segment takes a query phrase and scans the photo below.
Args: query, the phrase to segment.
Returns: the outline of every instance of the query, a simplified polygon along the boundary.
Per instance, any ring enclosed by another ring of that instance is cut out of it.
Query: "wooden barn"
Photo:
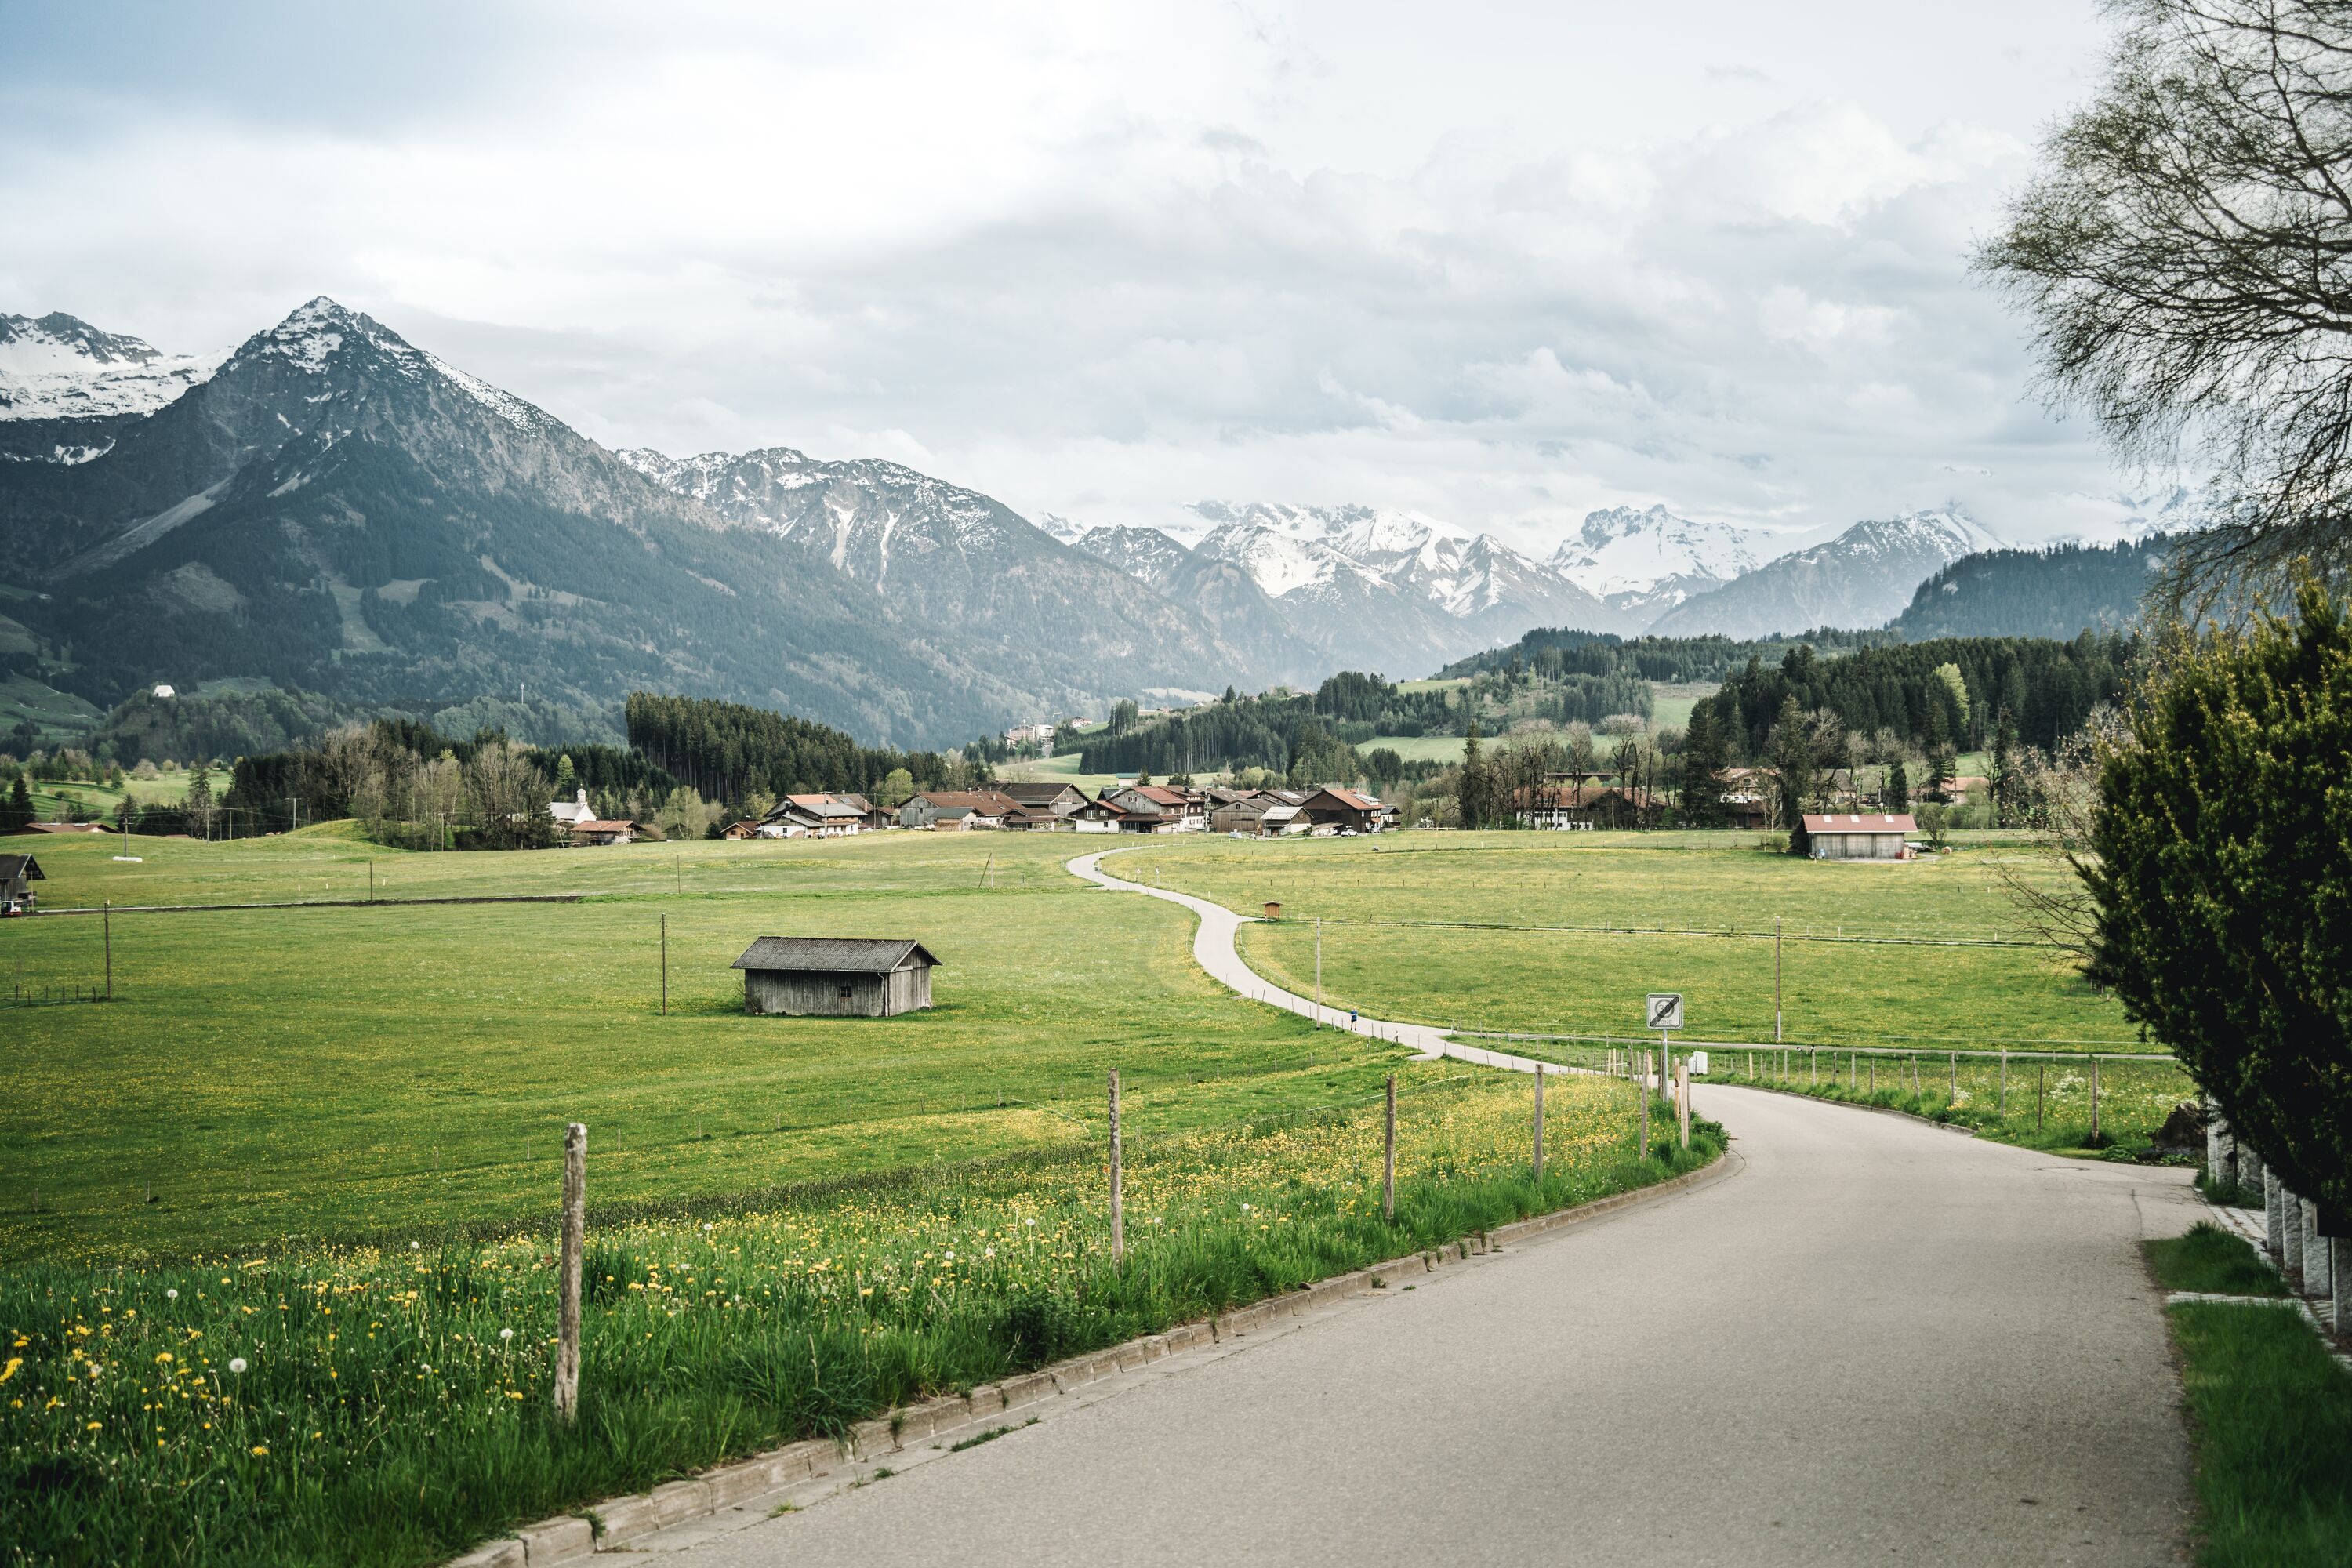
[[[731,966],[744,971],[746,1008],[752,1015],[819,1016],[885,1017],[931,1006],[929,971],[940,962],[918,942],[904,940],[764,936],[755,941]]]
[[[30,882],[47,879],[32,854],[0,854],[0,914],[29,913],[33,910],[37,897],[30,889]]]
[[[1908,815],[1874,814],[1807,814],[1803,818],[1811,858],[1826,859],[1895,861],[1909,858],[1906,837],[1918,831],[1915,818]]]

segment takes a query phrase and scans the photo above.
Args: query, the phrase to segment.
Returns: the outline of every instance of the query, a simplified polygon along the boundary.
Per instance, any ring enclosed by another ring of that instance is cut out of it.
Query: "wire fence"
[[[1381,1164],[1381,1110],[1392,1106],[1407,1131],[1429,1135],[1450,1111],[1528,1102],[1533,1080],[1524,1075],[1442,1071],[1390,1075],[1374,1089],[1192,1120],[1181,1087],[1162,1079],[1139,1101],[1130,1079],[1120,1117],[1096,1079],[1073,1081],[1073,1093],[1059,1100],[966,1095],[924,1104],[914,1114],[943,1120],[1010,1111],[1040,1113],[1066,1131],[1010,1150],[953,1159],[939,1145],[929,1155],[790,1182],[743,1183],[720,1140],[778,1150],[795,1137],[868,1124],[864,1117],[788,1124],[778,1115],[768,1127],[632,1139],[624,1122],[595,1123],[602,1185],[620,1177],[625,1192],[601,1197],[591,1217],[597,1226],[824,1206],[864,1193],[943,1198],[983,1177],[994,1188],[1027,1171],[1043,1179],[1074,1163],[1101,1164],[1116,1148],[1133,1171],[1162,1159],[1197,1159],[1209,1145],[1255,1146],[1310,1129],[1335,1135],[1297,1153],[1302,1179],[1353,1139],[1360,1174]],[[190,1181],[188,1173],[94,1192],[82,1181],[65,1192],[35,1163],[17,1167],[11,1184],[22,1196],[9,1210],[45,1221],[44,1233],[111,1239],[129,1256],[151,1249],[151,1220],[206,1234],[210,1248],[262,1251],[376,1245],[427,1235],[483,1239],[543,1231],[562,1160],[542,1124],[517,1136],[527,1151],[492,1160],[447,1161],[435,1146],[411,1147],[408,1159],[366,1171],[266,1167]],[[1454,1143],[1405,1172],[1412,1179],[1493,1174],[1495,1148]],[[699,1190],[646,1192],[634,1175],[695,1155],[710,1155]],[[1629,1092],[1618,1109],[1597,1113],[1627,1147],[1649,1146]],[[1594,1105],[1563,1100],[1557,1088],[1546,1116],[1555,1127],[1572,1110],[1591,1122]],[[288,1215],[338,1214],[341,1223],[288,1230]],[[1529,1121],[1529,1160],[1542,1140]],[[104,1258],[105,1247],[70,1251]],[[1392,1121],[1387,1158],[1395,1159]]]

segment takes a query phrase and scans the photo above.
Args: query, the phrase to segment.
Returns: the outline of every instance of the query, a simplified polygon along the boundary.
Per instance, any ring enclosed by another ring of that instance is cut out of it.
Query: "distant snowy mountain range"
[[[1824,626],[1876,626],[1901,612],[1922,579],[1955,559],[2001,542],[1957,506],[1859,522],[1831,541],[1795,551],[1780,551],[1769,535],[1680,517],[1660,506],[1596,510],[1543,561],[1423,514],[1351,506],[1328,508],[1204,501],[1190,509],[1208,528],[1190,552],[1238,564],[1310,643],[1362,663],[1375,648],[1448,660],[1541,625],[1617,632],[1753,636]],[[1189,548],[1171,534],[1130,527],[1089,529],[1055,518],[1055,535],[1147,582],[1162,578]]]
[[[1885,624],[1946,564],[2000,542],[1956,506],[1858,522],[1830,541],[1787,552],[1769,536],[1649,507],[1596,510],[1543,558],[1418,511],[1201,500],[1189,510],[1199,534],[1021,515],[990,497],[883,460],[820,460],[786,447],[688,457],[602,447],[533,405],[414,346],[381,322],[320,298],[221,355],[173,355],[64,315],[0,317],[0,544],[11,584],[41,590],[0,615],[0,636],[77,650],[73,678],[97,689],[205,675],[258,674],[360,701],[398,693],[466,696],[521,682],[565,700],[604,704],[634,689],[686,689],[787,707],[879,739],[928,743],[960,739],[996,722],[1097,710],[1118,696],[1171,698],[1366,669],[1409,679],[1541,626],[1737,635]],[[2133,504],[2127,529],[2173,529],[2195,503],[2179,494]]]

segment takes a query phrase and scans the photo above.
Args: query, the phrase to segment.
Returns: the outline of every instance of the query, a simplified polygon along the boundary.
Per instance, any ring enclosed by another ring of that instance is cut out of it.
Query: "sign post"
[[[1653,994],[1646,995],[1647,1026],[1661,1031],[1662,1053],[1660,1064],[1660,1089],[1670,1095],[1673,1068],[1671,1051],[1671,1032],[1684,1027],[1684,999],[1681,994]]]

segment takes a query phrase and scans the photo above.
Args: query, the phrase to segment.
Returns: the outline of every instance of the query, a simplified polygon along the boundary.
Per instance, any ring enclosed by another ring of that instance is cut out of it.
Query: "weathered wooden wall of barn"
[[[744,970],[747,1012],[757,1015],[883,1017],[931,1005],[928,967],[912,967],[884,975],[847,974],[832,972]]]

